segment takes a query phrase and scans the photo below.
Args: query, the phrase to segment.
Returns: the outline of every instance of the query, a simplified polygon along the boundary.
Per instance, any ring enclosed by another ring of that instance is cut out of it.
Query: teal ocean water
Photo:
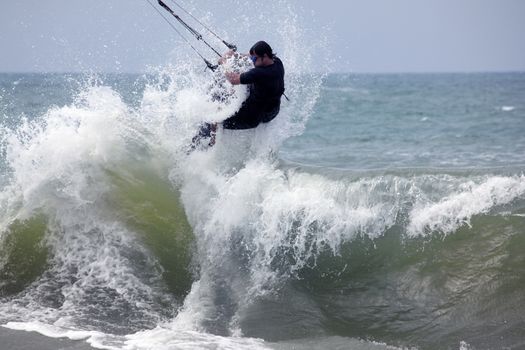
[[[322,166],[356,170],[360,169],[425,168],[453,169],[466,168],[470,169],[508,167],[525,164],[525,145],[523,117],[524,74],[405,74],[377,75],[332,75],[325,81],[314,117],[309,120],[303,136],[289,140],[282,153],[295,161]]]
[[[517,349],[525,346],[525,84],[524,73],[456,74],[334,74],[326,76],[287,75],[287,96],[278,119],[253,131],[220,131],[214,148],[188,152],[188,144],[203,120],[222,120],[240,105],[244,91],[240,88],[226,106],[209,100],[209,74],[185,65],[146,75],[0,74],[0,324],[12,329],[36,331],[48,337],[76,338],[100,349]]]

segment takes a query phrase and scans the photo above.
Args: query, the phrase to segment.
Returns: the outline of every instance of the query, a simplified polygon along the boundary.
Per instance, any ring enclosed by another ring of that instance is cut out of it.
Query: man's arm
[[[222,57],[219,58],[218,62],[220,65],[224,64],[225,61],[229,58],[235,54],[236,53],[232,50],[227,51]]]
[[[233,85],[237,85],[241,83],[240,80],[240,75],[239,73],[231,72],[225,72],[225,75],[228,81]]]

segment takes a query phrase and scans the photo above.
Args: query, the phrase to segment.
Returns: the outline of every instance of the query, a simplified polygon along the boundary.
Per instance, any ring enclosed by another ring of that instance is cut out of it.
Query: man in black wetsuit
[[[257,127],[261,123],[266,123],[274,119],[279,114],[281,98],[284,92],[284,68],[280,59],[274,55],[271,47],[265,41],[259,41],[250,49],[249,53],[255,67],[247,72],[241,74],[230,72],[226,72],[226,77],[233,85],[242,84],[250,84],[250,95],[237,113],[225,120],[222,124],[225,129],[248,129]]]
[[[253,62],[255,67],[248,71],[240,74],[232,72],[225,73],[227,78],[231,84],[235,85],[240,84],[249,84],[249,96],[236,113],[222,122],[223,129],[238,130],[249,129],[257,127],[261,123],[268,123],[276,117],[280,110],[281,97],[284,93],[284,68],[280,59],[274,54],[270,45],[263,41],[259,41],[250,49],[249,54]],[[209,146],[214,145],[217,125],[206,123],[200,130],[198,135],[194,138],[194,142],[199,142],[203,138],[210,138]],[[218,62],[223,63],[225,59],[234,54],[230,51],[227,55]]]

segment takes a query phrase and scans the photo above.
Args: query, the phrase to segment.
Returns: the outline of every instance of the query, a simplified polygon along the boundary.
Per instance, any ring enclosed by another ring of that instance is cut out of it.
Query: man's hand
[[[239,73],[231,72],[225,72],[225,75],[227,79],[232,85],[236,85],[240,84],[240,75]]]
[[[218,62],[220,65],[224,64],[224,63],[227,59],[231,57],[235,54],[236,54],[235,51],[231,50],[230,50],[224,54],[221,58],[219,58]]]

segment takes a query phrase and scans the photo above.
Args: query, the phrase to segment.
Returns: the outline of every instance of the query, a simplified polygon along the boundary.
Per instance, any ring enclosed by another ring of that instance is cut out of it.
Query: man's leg
[[[239,110],[232,116],[222,122],[223,128],[231,130],[241,130],[250,129],[254,128],[258,126],[260,122],[259,117],[260,111],[255,104],[248,101],[246,101]]]
[[[197,147],[201,145],[203,139],[209,139],[207,146],[210,147],[214,145],[216,140],[217,123],[204,123],[200,128],[198,133],[192,139],[191,150],[193,150]]]

